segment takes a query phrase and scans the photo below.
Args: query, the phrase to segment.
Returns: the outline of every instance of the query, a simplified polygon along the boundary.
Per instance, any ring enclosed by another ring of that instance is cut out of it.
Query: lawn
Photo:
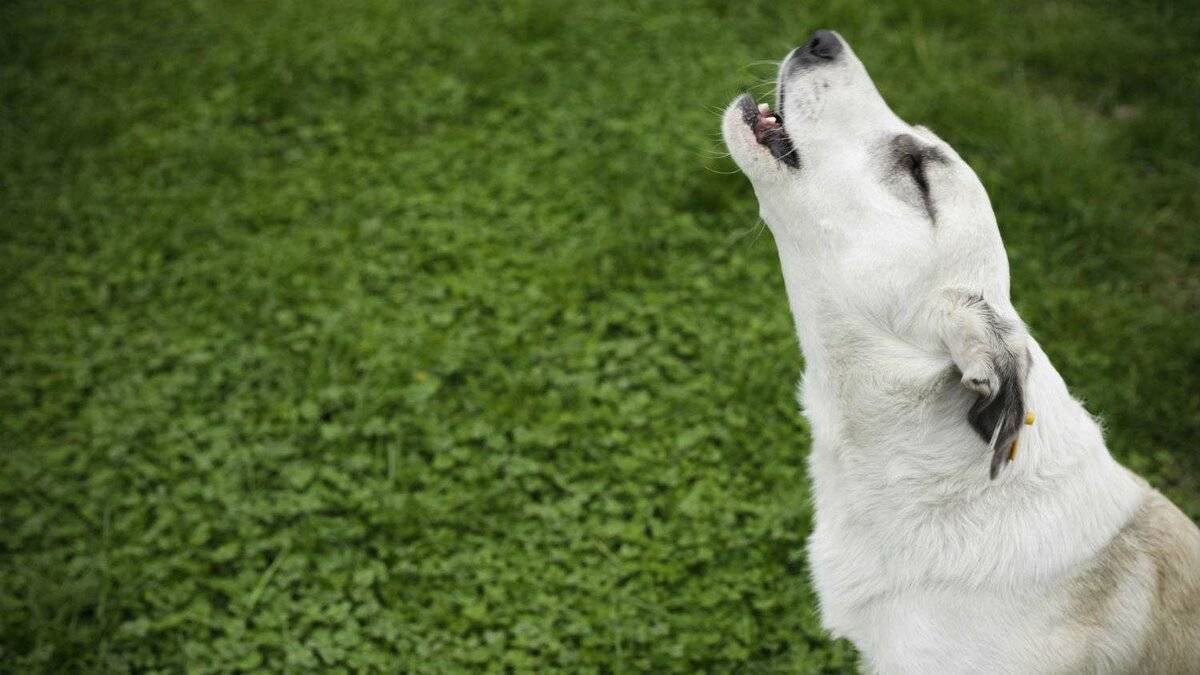
[[[1112,451],[1198,518],[1200,507],[1200,11],[1193,3],[983,2],[656,2],[108,2],[6,0],[0,15],[0,671],[342,671],[841,672],[855,667],[853,648],[822,634],[802,550],[812,517],[806,483],[807,429],[793,397],[801,364],[771,238],[757,221],[754,195],[719,145],[718,112],[739,90],[768,88],[772,63],[817,26],[843,32],[902,118],[930,125],[973,165],[990,191],[1011,258],[1014,301],[1074,391],[1104,421]]]

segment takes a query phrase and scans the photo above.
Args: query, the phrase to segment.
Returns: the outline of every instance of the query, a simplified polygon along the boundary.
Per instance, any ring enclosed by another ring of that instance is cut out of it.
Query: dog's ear
[[[989,475],[994,479],[1005,462],[1010,457],[1026,415],[1024,388],[1030,362],[1026,332],[1019,320],[1002,318],[980,294],[955,289],[944,292],[940,326],[942,336],[961,375],[961,383],[976,394],[976,400],[967,413],[967,420],[992,451]]]
[[[992,453],[989,475],[993,480],[1005,462],[1012,457],[1026,414],[1024,399],[1024,373],[1027,369],[1028,357],[1027,352],[1018,355],[1007,351],[999,355],[993,367],[997,374],[998,384],[997,390],[985,395],[977,392],[977,399],[967,413],[967,419],[976,432],[988,443]]]

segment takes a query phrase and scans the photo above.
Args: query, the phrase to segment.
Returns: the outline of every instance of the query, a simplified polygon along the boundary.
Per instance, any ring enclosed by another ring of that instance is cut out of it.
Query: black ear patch
[[[988,445],[991,452],[990,475],[994,480],[1006,459],[1011,459],[1016,448],[1015,444],[1026,416],[1024,387],[1032,359],[1029,349],[1029,336],[1019,318],[1012,311],[1010,316],[1001,315],[984,298],[981,293],[962,288],[949,287],[942,290],[941,303],[935,311],[935,324],[951,359],[961,375],[960,383],[976,396],[966,415],[968,423]]]
[[[987,340],[992,346],[990,353],[993,371],[999,381],[989,396],[980,395],[967,413],[968,421],[977,433],[988,443],[992,451],[989,475],[994,480],[1000,469],[1011,456],[1026,414],[1024,388],[1031,358],[1027,346],[1018,346],[1017,337],[1020,332],[1019,327],[999,317],[991,306],[980,295],[968,299],[968,305],[980,313],[984,323]]]
[[[999,380],[999,388],[989,396],[979,396],[967,413],[968,420],[973,428],[991,448],[993,453],[990,466],[989,477],[994,480],[1010,453],[1025,419],[1024,384],[1025,365],[1028,361],[1027,353],[1011,354],[1005,350],[994,361],[994,368]]]

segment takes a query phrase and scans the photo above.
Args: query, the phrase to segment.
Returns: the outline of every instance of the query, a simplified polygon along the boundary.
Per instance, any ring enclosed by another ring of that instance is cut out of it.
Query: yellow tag
[[[1032,411],[1028,411],[1024,419],[1024,425],[1033,425],[1035,421],[1036,417],[1035,412],[1031,410]]]

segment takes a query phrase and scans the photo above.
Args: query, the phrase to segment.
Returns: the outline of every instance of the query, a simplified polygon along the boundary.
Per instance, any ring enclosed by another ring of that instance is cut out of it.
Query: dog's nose
[[[834,32],[826,29],[819,29],[814,32],[799,51],[799,53],[812,58],[823,60],[834,60],[843,50],[842,42]]]

